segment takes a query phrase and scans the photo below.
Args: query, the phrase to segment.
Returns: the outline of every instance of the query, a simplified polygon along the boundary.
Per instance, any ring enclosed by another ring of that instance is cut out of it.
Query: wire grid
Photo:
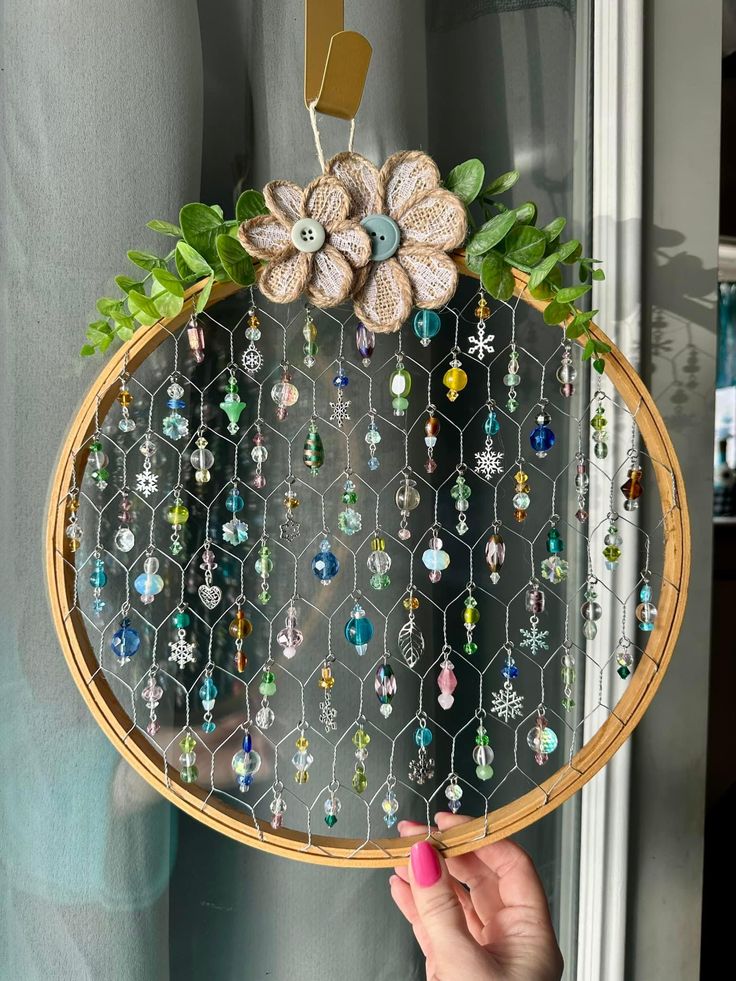
[[[477,816],[520,796],[556,771],[562,780],[576,753],[610,715],[625,685],[613,672],[621,649],[642,657],[646,635],[636,630],[634,607],[645,579],[658,591],[662,520],[648,534],[624,508],[619,488],[634,461],[643,465],[645,486],[654,487],[654,467],[664,466],[640,449],[635,418],[604,382],[587,394],[577,349],[578,393],[563,399],[555,374],[564,350],[563,333],[536,324],[518,303],[497,304],[485,325],[486,346],[478,346],[477,295],[459,295],[442,313],[442,332],[424,348],[407,324],[399,335],[379,336],[369,367],[354,352],[355,319],[349,311],[313,311],[320,348],[314,368],[303,364],[303,306],[274,307],[251,295],[261,322],[264,367],[254,373],[242,367],[249,298],[240,294],[199,316],[206,340],[206,361],[196,366],[187,352],[186,331],[171,335],[135,373],[120,379],[134,397],[128,414],[116,403],[96,424],[111,470],[107,488],[97,489],[90,465],[59,506],[79,501],[76,522],[84,534],[77,554],[64,552],[75,582],[70,610],[81,612],[102,673],[130,717],[131,727],[145,732],[153,713],[160,728],[150,739],[160,750],[164,772],[179,768],[180,738],[193,732],[199,785],[235,803],[260,827],[281,807],[285,826],[307,833],[306,849],[318,848],[311,835],[325,833],[324,803],[338,797],[341,807],[335,831],[364,845],[386,835],[384,799],[398,800],[397,817],[427,822],[447,804],[448,787],[462,788],[461,812]],[[605,619],[618,624],[619,644],[585,641],[580,606],[594,585]],[[547,531],[554,523],[566,541],[567,581],[552,586],[539,575]],[[223,542],[224,501],[235,486],[246,501],[249,540],[236,547]],[[603,540],[613,516],[639,572],[625,577],[604,568]],[[174,380],[184,387],[189,434],[176,442],[162,434],[168,388]],[[238,793],[231,761],[248,730],[262,762],[248,793]],[[600,402],[607,408],[611,450],[624,446],[617,458],[589,458],[589,416]],[[579,460],[587,462],[591,493],[610,501],[609,513],[582,524],[573,515],[588,499],[573,487]],[[421,657],[411,668],[399,653],[398,634],[410,618],[403,602],[412,594],[421,602],[414,619],[422,638]],[[253,623],[246,672],[235,671],[229,626],[239,605]],[[371,590],[366,562],[374,535],[382,536],[392,560],[388,589]],[[150,606],[142,605],[132,584],[151,554],[159,559],[165,587]],[[358,600],[375,626],[366,655],[359,657],[342,630]],[[356,484],[362,529],[350,537],[338,531],[337,516],[346,475]],[[414,379],[406,416],[393,415],[388,380],[399,355]],[[419,753],[414,734],[421,726],[431,729],[434,777],[421,786],[407,776]],[[512,688],[522,701],[519,717],[504,720],[492,712],[511,657],[519,671]],[[417,482],[422,504],[407,517],[412,537],[402,541],[395,493],[407,475]],[[476,472],[476,455],[486,447],[484,423],[492,407],[501,425],[492,449],[502,454],[499,473]],[[526,742],[539,713],[559,736],[559,746],[541,766]],[[439,583],[430,583],[420,557],[434,535],[441,537],[452,561]],[[179,495],[190,511],[179,558],[171,555],[165,513]],[[279,421],[270,393],[286,365],[301,393],[298,403]],[[542,404],[558,440],[545,459],[536,458],[527,438]],[[121,665],[109,644],[124,615],[141,636],[140,651]],[[495,754],[493,779],[478,781],[472,756],[478,724],[484,725]],[[178,635],[171,616],[184,609],[192,620],[185,633],[195,659],[179,669],[167,656]],[[198,597],[205,546],[217,556],[211,580],[224,594],[216,609],[207,610]],[[341,570],[328,586],[317,581],[309,564],[327,535]],[[495,529],[506,539],[506,558],[498,584],[491,584],[484,560],[485,541]],[[301,461],[310,420],[316,421],[325,446],[325,464],[314,477]],[[305,641],[287,662],[275,638],[293,604]],[[375,671],[388,661],[399,684],[386,719],[374,694]],[[124,555],[112,545],[124,497],[132,503],[136,546]],[[219,405],[232,374],[247,405],[234,435]],[[154,441],[157,488],[147,495],[136,489],[143,440]],[[531,505],[522,525],[513,519],[514,473],[521,468],[531,476]],[[196,484],[190,457],[201,434],[216,457],[208,484]],[[438,706],[436,678],[448,655],[459,683],[450,710]],[[471,488],[466,535],[455,530],[459,515],[449,491],[461,472]],[[441,378],[457,356],[470,380],[456,402],[448,402]],[[440,419],[435,474],[425,473],[424,425],[429,411]],[[507,412],[504,379],[512,349],[517,350],[521,376],[516,413]],[[365,791],[353,790],[356,728],[369,734]],[[297,495],[301,534],[291,542],[280,537],[285,493]],[[291,760],[298,737],[306,736],[313,759],[307,783],[296,784]],[[477,600],[482,619],[471,635],[479,650],[466,655],[462,612],[468,595]],[[526,590],[537,583],[545,594],[546,611],[532,620],[524,605]],[[318,681],[328,664],[335,679],[328,725]],[[209,676],[219,689],[212,712],[205,712],[198,693]],[[264,579],[253,568],[263,543],[270,547],[274,570]],[[341,397],[348,419],[334,418],[340,396],[332,381],[342,370],[350,380]],[[263,435],[269,458],[258,467],[250,454],[256,432]],[[258,693],[265,669],[275,672],[277,692],[269,698]],[[89,576],[101,558],[108,582],[96,592]],[[142,694],[152,680],[164,690],[153,710]],[[371,452],[364,437],[373,422],[382,440]],[[268,728],[255,722],[259,708],[275,715]],[[562,658],[575,662],[575,677],[562,676]],[[118,429],[126,413],[137,423],[130,433]],[[376,471],[366,466],[374,452],[382,462]],[[257,599],[265,584],[271,599],[265,606]],[[96,597],[106,603],[100,615],[91,612]],[[253,487],[253,476],[262,472],[267,486]],[[217,728],[206,734],[200,726],[211,719]]]

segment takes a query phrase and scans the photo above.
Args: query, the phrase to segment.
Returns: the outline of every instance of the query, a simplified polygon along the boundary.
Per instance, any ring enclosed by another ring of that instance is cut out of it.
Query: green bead
[[[514,413],[518,407],[518,401],[513,398],[509,398],[506,403],[506,408],[509,413]]]
[[[594,446],[594,454],[597,459],[605,459],[608,454],[608,447],[606,443],[601,442],[597,442]]]
[[[476,607],[466,606],[463,612],[463,622],[467,625],[476,625],[480,620],[480,612]]]
[[[383,573],[385,574],[375,574],[369,579],[370,587],[378,591],[390,587],[391,581],[389,574]]]
[[[262,558],[258,558],[255,563],[255,571],[259,576],[268,575],[273,571],[273,561],[268,557],[264,557]]]
[[[488,745],[490,741],[488,734],[485,731],[477,734],[475,738],[475,743],[478,745]]]
[[[564,542],[556,528],[552,528],[548,531],[547,538],[546,547],[549,554],[556,554],[564,552]]]
[[[341,498],[342,503],[347,505],[351,505],[357,503],[358,497],[355,491],[344,492]]]
[[[269,681],[261,680],[259,687],[259,693],[264,696],[268,696],[269,697],[275,694],[277,689],[275,681]]]
[[[337,822],[337,816],[333,814],[326,815],[324,820],[328,827],[332,828]]]
[[[99,468],[93,472],[92,476],[95,481],[107,481],[110,475],[108,470],[105,468]]]
[[[304,344],[303,349],[303,353],[308,356],[315,356],[318,352],[318,345],[313,342],[309,342]]]
[[[452,486],[450,493],[453,500],[466,500],[470,498],[472,491],[463,478],[458,478],[457,482]]]
[[[173,625],[178,629],[184,629],[190,625],[190,616],[184,611],[178,611],[173,618]]]
[[[102,450],[102,443],[98,440],[94,440],[89,447],[89,451],[93,453],[98,452]]]
[[[360,749],[365,749],[369,745],[371,740],[370,735],[361,728],[358,728],[352,738],[352,741],[355,746]]]
[[[598,410],[592,419],[590,424],[593,429],[600,432],[607,427],[607,421],[602,411]]]
[[[564,698],[561,703],[563,708],[568,712],[575,708],[575,701],[571,698]]]
[[[257,600],[260,605],[264,606],[268,604],[271,599],[271,595],[269,591],[265,590],[258,594]]]
[[[617,562],[621,555],[621,549],[613,545],[605,546],[602,553],[605,559],[610,562]]]
[[[183,783],[194,783],[198,778],[198,769],[196,765],[183,768],[180,772],[180,777]]]
[[[191,733],[186,733],[179,742],[179,745],[183,753],[188,753],[194,750],[197,744],[195,739]]]
[[[367,787],[368,782],[365,773],[361,770],[356,770],[352,779],[352,786],[356,793],[363,793]]]
[[[629,668],[622,664],[617,670],[617,672],[622,679],[624,680],[629,676],[631,672],[630,672]]]
[[[479,780],[488,780],[492,778],[494,774],[493,767],[487,764],[485,765],[480,765],[476,767],[476,775]]]
[[[324,462],[324,446],[320,435],[315,426],[309,430],[304,446],[303,453],[303,462],[315,475]]]
[[[392,401],[392,406],[396,413],[401,413],[405,412],[409,404],[407,399],[403,397],[395,397]]]
[[[472,655],[476,653],[478,648],[475,642],[469,641],[471,642],[466,642],[463,646],[463,651],[465,654]]]

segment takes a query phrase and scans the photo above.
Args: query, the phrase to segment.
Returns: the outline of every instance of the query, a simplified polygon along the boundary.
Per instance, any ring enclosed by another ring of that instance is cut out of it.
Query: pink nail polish
[[[441,876],[441,870],[438,855],[432,846],[426,841],[421,841],[412,846],[410,853],[411,865],[415,882],[421,887],[427,887],[435,884]]]

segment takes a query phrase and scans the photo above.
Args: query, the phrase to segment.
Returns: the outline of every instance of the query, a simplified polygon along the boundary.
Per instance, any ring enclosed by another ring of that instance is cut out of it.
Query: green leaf
[[[104,317],[109,317],[113,316],[115,312],[121,311],[123,308],[124,301],[119,299],[115,299],[103,297],[96,301],[96,307],[99,313]]]
[[[164,220],[152,220],[147,223],[147,227],[158,233],[173,237],[180,238],[182,234],[180,227]]]
[[[485,168],[480,160],[474,158],[466,161],[453,168],[447,176],[444,183],[445,187],[463,201],[467,205],[476,199],[481,190],[485,175]]]
[[[558,258],[556,253],[554,253],[542,260],[542,262],[533,269],[529,279],[529,289],[536,289],[547,277],[557,264]]]
[[[569,242],[559,245],[557,249],[560,256],[560,261],[571,264],[577,261],[580,256],[582,251],[582,247],[580,242],[576,240],[570,240]]]
[[[134,328],[120,325],[116,331],[116,335],[120,340],[124,342],[130,340],[133,336],[134,332]]]
[[[112,330],[109,324],[106,320],[99,320],[88,324],[86,332],[86,338],[93,344],[98,345],[103,341],[107,339],[111,336]]]
[[[95,346],[91,344],[83,344],[80,350],[80,355],[83,357],[88,357],[94,355],[96,350]]]
[[[577,286],[566,287],[558,291],[556,298],[559,302],[573,302],[590,291],[591,287],[590,285],[583,285]]]
[[[130,277],[121,275],[115,277],[115,282],[121,290],[127,294],[132,290],[136,290],[140,292],[144,291],[144,282],[135,280]]]
[[[492,197],[508,190],[516,184],[520,176],[518,171],[511,171],[501,175],[489,184],[482,192],[482,197]]]
[[[112,336],[106,336],[97,343],[97,349],[102,353],[107,350],[110,345],[112,341]]]
[[[481,255],[489,251],[506,237],[516,223],[516,217],[513,210],[497,215],[485,224],[481,228],[469,241],[466,250],[468,255]]]
[[[225,271],[231,280],[241,286],[248,286],[254,284],[255,276],[252,260],[239,241],[226,234],[218,236],[216,244],[218,253]]]
[[[588,311],[576,311],[574,319],[576,323],[586,324],[593,320],[594,316],[599,312],[598,309]]]
[[[181,281],[173,274],[167,270],[157,270],[153,270],[153,279],[165,290],[177,297],[183,297],[184,291]]]
[[[532,202],[525,202],[514,210],[518,222],[524,225],[533,225],[536,219],[537,213],[537,206]]]
[[[132,290],[128,295],[128,305],[131,312],[139,322],[145,325],[150,325],[156,322],[161,318],[154,300],[142,293]]]
[[[156,268],[165,268],[165,261],[150,253],[136,250],[129,250],[127,254],[128,259],[137,266],[150,271]]]
[[[611,353],[611,346],[604,342],[593,339],[595,353],[602,354]]]
[[[195,308],[196,312],[201,313],[205,308],[208,302],[214,280],[214,276],[210,276],[204,286],[201,292],[199,293],[195,302]]]
[[[546,240],[543,232],[531,226],[521,225],[513,228],[508,235],[506,241],[506,261],[513,265],[520,265],[530,267],[536,266],[544,256]]]
[[[566,225],[566,219],[562,217],[556,218],[541,229],[544,233],[549,243],[551,243],[558,239],[561,233],[564,229]]]
[[[211,210],[217,213],[220,217],[221,221],[224,220],[224,213],[222,207],[216,204],[209,206]]]
[[[176,295],[168,290],[164,289],[151,296],[160,317],[169,318],[175,317],[181,310],[184,304],[183,293],[183,289],[180,295]]]
[[[514,279],[513,274],[505,262],[503,256],[497,252],[491,252],[485,256],[481,269],[481,283],[491,296],[500,300],[509,300],[513,294],[514,286]]]
[[[606,277],[603,269],[598,268],[592,270],[592,279],[596,281],[604,281]]]
[[[185,242],[200,253],[208,263],[213,263],[217,257],[215,241],[217,236],[222,230],[222,217],[217,211],[203,204],[197,203],[191,203],[183,206],[180,212],[180,224]]]
[[[236,204],[235,215],[238,222],[241,222],[256,216],[269,213],[262,193],[256,190],[248,189],[241,193]]]
[[[466,265],[470,271],[480,275],[483,261],[483,255],[471,255],[466,253]]]
[[[592,339],[589,339],[586,343],[584,347],[582,356],[582,360],[589,360],[592,356],[594,352],[594,343]]]
[[[209,264],[198,251],[186,242],[181,241],[177,243],[177,256],[180,256],[183,261],[188,268],[199,277],[210,275],[213,270]]]
[[[134,319],[123,311],[117,312],[112,315],[114,322],[115,320],[116,327],[120,326],[134,328]]]
[[[581,336],[585,331],[584,325],[577,323],[575,319],[567,326],[565,334],[568,339],[573,340]]]
[[[593,360],[593,367],[598,374],[603,374],[605,368],[605,364],[604,360],[600,358]]]
[[[557,300],[552,300],[547,306],[543,313],[544,322],[550,325],[554,325],[562,323],[570,314],[570,310],[569,306],[558,302]]]

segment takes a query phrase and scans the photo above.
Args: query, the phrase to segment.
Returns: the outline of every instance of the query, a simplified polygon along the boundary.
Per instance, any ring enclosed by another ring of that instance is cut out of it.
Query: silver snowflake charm
[[[291,542],[297,539],[301,532],[300,523],[293,519],[293,517],[289,514],[279,526],[280,537],[282,541]]]
[[[418,785],[423,785],[427,780],[431,780],[434,776],[435,772],[435,764],[433,758],[429,757],[425,748],[420,746],[417,759],[410,761],[408,775],[410,780]]]
[[[158,492],[158,475],[149,470],[144,470],[136,475],[136,490],[145,497],[147,498],[152,494]]]
[[[337,725],[336,719],[337,717],[337,710],[331,705],[331,695],[329,691],[325,691],[324,700],[319,703],[320,714],[319,715],[319,721],[323,726],[326,734],[337,729]]]
[[[180,669],[195,660],[194,651],[194,644],[188,642],[182,629],[174,642],[173,641],[168,644],[170,651],[169,660],[175,662]]]
[[[491,712],[495,714],[503,721],[507,723],[512,720],[521,716],[523,711],[523,696],[517,694],[508,679],[499,691],[492,693],[492,699]]]
[[[264,361],[263,355],[255,346],[252,341],[244,352],[241,359],[244,369],[251,374],[257,373],[263,367]]]
[[[519,647],[526,647],[534,656],[540,650],[549,650],[547,639],[550,633],[547,630],[539,631],[536,624],[533,623],[530,630],[520,628],[520,633],[522,637],[519,643]]]
[[[504,456],[503,452],[494,450],[491,442],[488,440],[483,450],[475,453],[475,461],[474,469],[477,474],[488,480],[494,475],[502,473],[503,469],[503,460]]]
[[[350,421],[349,408],[351,404],[351,400],[344,400],[339,396],[337,401],[328,403],[332,412],[328,420],[336,423],[340,429],[345,422]]]
[[[487,355],[494,353],[493,341],[496,335],[490,334],[486,335],[486,329],[484,321],[480,321],[477,327],[476,334],[469,337],[468,350],[468,354],[481,360]]]

